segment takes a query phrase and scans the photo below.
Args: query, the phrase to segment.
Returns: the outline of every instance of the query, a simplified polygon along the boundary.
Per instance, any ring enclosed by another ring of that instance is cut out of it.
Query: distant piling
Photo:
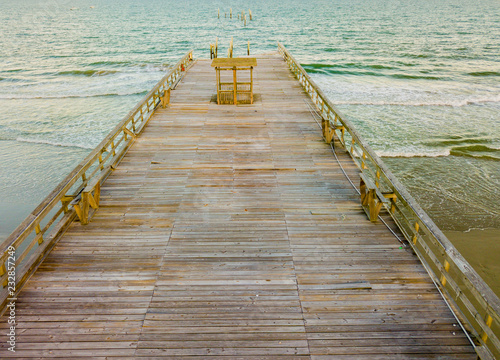
[[[252,10],[248,9],[248,18],[245,12],[245,10],[240,11],[242,12],[237,12],[237,18],[243,22],[245,22],[245,27],[246,25],[247,18],[250,22],[251,21],[253,20],[253,16],[251,11]],[[232,19],[232,8],[230,8],[229,11],[229,18]],[[218,19],[220,19],[220,7],[219,9],[218,7],[217,12]],[[227,18],[227,12],[224,12],[224,17]]]
[[[250,43],[248,40],[247,45],[247,55],[250,55]]]
[[[233,57],[233,37],[231,37],[230,45],[228,51],[228,57],[231,58]]]

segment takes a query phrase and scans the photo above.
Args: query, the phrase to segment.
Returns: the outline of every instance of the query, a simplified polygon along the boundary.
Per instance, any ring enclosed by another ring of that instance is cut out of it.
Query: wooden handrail
[[[429,274],[443,294],[458,318],[466,321],[465,326],[477,342],[473,344],[480,359],[494,359],[500,357],[500,300],[497,296],[464,258],[386,166],[354,127],[349,119],[335,107],[302,67],[281,43],[278,43],[278,50],[315,105],[318,112],[326,122],[329,131],[332,131],[363,174],[371,178],[378,189],[392,200],[384,205],[422,262]]]
[[[77,197],[90,182],[103,182],[106,178],[116,167],[135,140],[136,136],[140,134],[157,108],[164,100],[193,60],[192,51],[189,51],[143,98],[115,127],[85,159],[76,166],[11,234],[7,239],[0,244],[0,301],[0,311],[4,311],[9,298],[15,297],[30,276],[67,228],[76,217],[75,209],[68,204]],[[10,293],[8,284],[9,280],[6,265],[9,253],[12,248],[16,249],[16,266],[15,293]]]

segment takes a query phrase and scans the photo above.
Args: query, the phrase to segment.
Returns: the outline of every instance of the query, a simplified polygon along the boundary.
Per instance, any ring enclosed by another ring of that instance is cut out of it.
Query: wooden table
[[[248,102],[253,105],[253,67],[257,66],[257,62],[256,58],[250,58],[247,57],[243,58],[217,58],[212,61],[211,66],[215,67],[217,76],[217,104],[233,104],[244,103]],[[237,71],[248,70],[250,71],[250,81],[248,82],[237,81]],[[228,70],[233,70],[233,82],[221,82],[221,71],[225,71]],[[238,100],[238,95],[244,95],[249,94],[248,99],[242,99]]]

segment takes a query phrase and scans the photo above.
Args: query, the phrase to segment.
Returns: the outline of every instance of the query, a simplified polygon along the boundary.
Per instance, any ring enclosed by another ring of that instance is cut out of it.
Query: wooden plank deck
[[[400,244],[384,225],[367,221],[358,196],[345,178],[306,106],[306,95],[277,54],[259,56],[255,76],[256,103],[249,106],[218,105],[212,101],[215,90],[215,72],[208,61],[197,61],[171,95],[171,107],[159,110],[119,166],[102,186],[101,207],[89,225],[73,224],[28,283],[17,300],[17,353],[8,353],[6,341],[0,340],[1,358],[129,358],[326,359],[476,359],[474,351],[415,255]],[[359,173],[348,157],[339,150],[340,161],[355,182]],[[0,333],[8,331],[7,317],[1,319]]]

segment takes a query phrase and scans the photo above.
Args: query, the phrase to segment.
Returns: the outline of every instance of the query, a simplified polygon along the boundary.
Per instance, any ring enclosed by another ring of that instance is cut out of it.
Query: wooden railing
[[[78,219],[83,224],[87,224],[99,205],[100,185],[116,167],[146,125],[148,121],[160,104],[164,107],[169,103],[171,89],[178,82],[193,59],[191,50],[181,59],[125,117],[84,160],[73,169],[70,173],[36,208],[14,231],[0,246],[0,282],[2,286],[0,293],[0,310],[4,310],[7,302],[14,298],[31,275],[74,219]]]
[[[391,215],[421,261],[436,285],[444,295],[446,300],[471,336],[477,353],[481,359],[493,359],[500,358],[500,343],[499,339],[500,329],[500,300],[493,292],[394,176],[356,130],[346,116],[337,110],[300,65],[282,44],[278,43],[278,50],[315,105],[323,120],[323,130],[326,141],[331,143],[334,134],[355,163],[361,172],[360,185],[362,192],[373,186],[373,194],[362,193],[363,203],[372,202],[369,207],[369,214],[372,221],[376,220],[377,211],[371,206],[380,207],[382,204]]]

